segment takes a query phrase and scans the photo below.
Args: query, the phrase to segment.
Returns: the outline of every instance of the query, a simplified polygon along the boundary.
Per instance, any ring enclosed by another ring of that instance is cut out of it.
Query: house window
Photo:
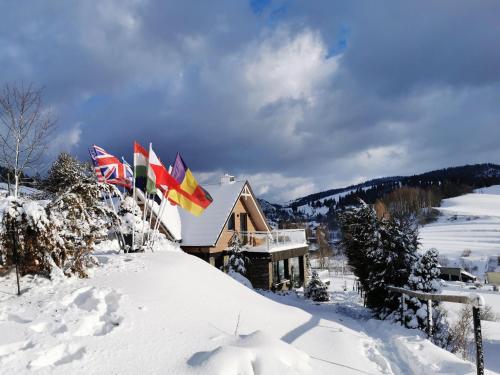
[[[248,230],[248,217],[246,213],[241,213],[240,216],[240,231],[243,232],[247,232]]]
[[[293,287],[296,288],[300,287],[301,283],[301,271],[298,257],[294,257],[289,260],[290,264],[290,279]]]
[[[281,261],[273,262],[273,280],[274,284],[277,284],[285,280],[285,263],[282,259]]]
[[[248,232],[248,217],[246,213],[241,213],[240,216],[240,230],[241,238],[242,242],[244,245],[248,243],[248,235],[247,230]]]
[[[228,222],[228,230],[233,231],[235,230],[235,215],[233,211],[230,216]]]

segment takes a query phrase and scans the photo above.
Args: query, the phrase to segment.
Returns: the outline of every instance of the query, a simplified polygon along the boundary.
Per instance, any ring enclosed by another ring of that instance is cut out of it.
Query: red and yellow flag
[[[211,204],[213,200],[209,193],[204,188],[199,185],[184,161],[178,152],[172,170],[171,175],[179,184],[178,188],[170,189],[168,193],[168,198],[172,201],[180,205],[184,209],[196,216],[198,216]]]

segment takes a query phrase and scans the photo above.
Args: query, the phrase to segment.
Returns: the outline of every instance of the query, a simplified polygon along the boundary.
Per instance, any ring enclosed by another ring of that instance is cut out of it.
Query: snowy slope
[[[319,214],[322,215],[326,215],[330,209],[326,206],[318,207],[319,208],[309,206],[308,204],[303,204],[305,205],[297,206],[297,211],[309,217],[313,217]],[[323,203],[327,200],[334,200],[338,202],[340,198],[342,198],[358,190],[357,188],[353,189],[348,189],[339,193],[333,194],[322,198],[317,200]],[[372,186],[370,186],[360,188],[363,190],[367,190]],[[292,212],[291,208],[288,209]],[[291,205],[291,203],[288,204]]]
[[[424,226],[420,232],[422,250],[434,247],[439,250],[443,263],[464,267],[481,279],[484,279],[484,272],[489,271],[500,270],[498,266],[498,258],[500,254],[500,186],[491,186],[493,187],[478,189],[473,193],[443,201],[442,207],[438,208],[442,213],[437,222]],[[486,363],[487,367],[500,372],[500,359],[497,354],[500,353],[500,322],[483,322],[483,331]],[[478,288],[458,282],[448,282],[444,289],[444,293],[462,294],[471,292],[470,288],[484,297],[487,305],[491,306],[494,312],[500,316],[500,293],[491,291],[491,285]],[[445,305],[451,322],[456,318],[460,305],[449,303]],[[464,250],[470,250],[470,255],[464,256]]]
[[[42,191],[37,189],[25,186],[19,186],[19,191],[21,195],[29,195],[40,194],[43,192]],[[5,194],[7,194],[8,188],[8,184],[6,183],[0,182],[0,193]],[[13,186],[11,186],[11,189],[13,189]]]
[[[420,235],[423,250],[434,247],[438,249],[442,257],[446,257],[450,265],[464,265],[469,268],[471,272],[482,278],[485,272],[496,266],[496,260],[500,253],[500,195],[490,193],[500,191],[500,187],[496,186],[480,190],[488,193],[474,193],[444,200],[439,210],[442,214],[437,221],[421,228]],[[470,255],[463,257],[463,252],[470,249]]]
[[[103,252],[97,255],[102,264],[89,279],[57,279],[51,282],[41,278],[23,278],[24,294],[19,298],[11,294],[14,290],[12,274],[0,280],[0,374],[46,373],[55,374],[274,374],[409,374],[432,373],[474,374],[474,366],[433,345],[421,334],[384,322],[368,320],[352,300],[343,300],[342,295],[336,295],[332,304],[318,306],[295,296],[261,295],[245,287],[203,261],[170,247],[170,251],[129,255]]]

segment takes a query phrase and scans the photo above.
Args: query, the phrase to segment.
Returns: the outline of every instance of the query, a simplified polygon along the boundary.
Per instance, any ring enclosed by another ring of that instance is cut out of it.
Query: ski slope
[[[22,282],[24,293],[20,298],[14,295],[14,278],[12,274],[0,279],[0,374],[228,374],[270,374],[475,374],[475,366],[433,345],[418,331],[405,329],[387,322],[371,320],[353,292],[333,291],[333,302],[317,305],[294,295],[258,294],[203,261],[182,252],[173,245],[164,244],[163,249],[156,249],[154,253],[124,254],[102,250],[96,254],[101,264],[88,279],[54,277],[51,281],[38,277],[23,277]],[[102,249],[111,248],[108,242]]]
[[[496,270],[498,263],[497,259],[500,254],[500,186],[494,186],[489,188],[481,189],[473,193],[449,199],[443,200],[442,205],[438,209],[442,214],[436,222],[424,226],[420,231],[421,249],[437,248],[443,261],[449,265],[464,266],[482,279],[485,272]]]

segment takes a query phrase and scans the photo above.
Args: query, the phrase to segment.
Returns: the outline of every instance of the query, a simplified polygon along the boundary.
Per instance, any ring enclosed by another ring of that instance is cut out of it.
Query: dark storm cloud
[[[60,128],[52,152],[67,149],[85,158],[87,145],[97,143],[120,155],[129,156],[132,139],[146,143],[152,141],[161,158],[168,162],[180,150],[189,164],[206,181],[226,171],[253,179],[256,190],[271,199],[281,200],[378,176],[413,173],[456,164],[500,160],[500,154],[495,141],[500,135],[500,52],[499,2],[489,0],[479,4],[468,1],[367,2],[225,1],[214,2],[132,1],[105,1],[93,2],[3,2],[0,11],[8,15],[0,25],[0,82],[25,80],[44,86],[46,102],[58,113]]]

